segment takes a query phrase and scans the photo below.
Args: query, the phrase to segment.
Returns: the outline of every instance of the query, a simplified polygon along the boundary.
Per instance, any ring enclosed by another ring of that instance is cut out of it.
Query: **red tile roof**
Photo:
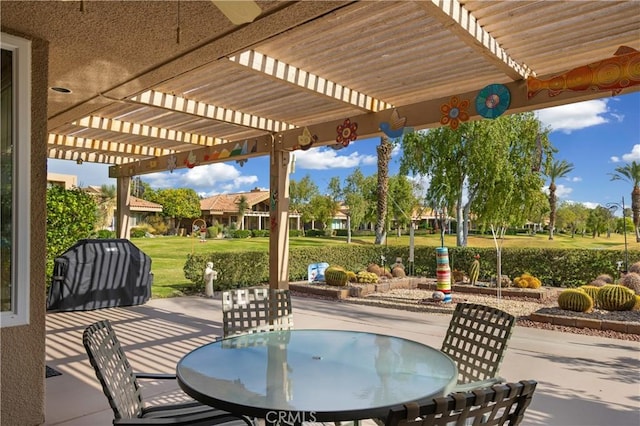
[[[228,194],[220,194],[204,199],[200,201],[201,210],[213,213],[214,212],[227,212],[232,213],[238,211],[237,201],[243,196],[246,198],[249,209],[250,208],[259,203],[268,200],[270,196],[268,191],[252,190],[254,191],[240,193]]]

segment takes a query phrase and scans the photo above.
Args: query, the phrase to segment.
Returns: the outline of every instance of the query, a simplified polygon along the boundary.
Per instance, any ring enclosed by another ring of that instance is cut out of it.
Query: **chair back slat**
[[[279,330],[287,330],[293,328],[293,320],[290,291],[285,289],[253,288],[255,289],[238,289],[224,291],[222,295],[223,327],[224,337],[240,334]]]
[[[526,410],[530,405],[537,383],[534,379],[516,383],[496,384],[489,388],[485,388],[464,393],[457,393],[451,394],[446,397],[436,398],[424,405],[408,404],[402,407],[391,409],[384,426],[441,426],[452,425],[481,426],[518,425],[522,422]]]
[[[458,303],[454,312],[442,345],[441,351],[451,357],[457,363],[459,374],[457,383],[466,383],[484,380],[497,376],[500,365],[502,361],[515,324],[515,317],[501,310],[487,306],[476,304]]]
[[[132,369],[109,321],[104,320],[95,323],[86,328],[83,334],[83,343],[92,366],[114,413],[116,419],[124,419],[141,417],[143,405],[140,389]]]

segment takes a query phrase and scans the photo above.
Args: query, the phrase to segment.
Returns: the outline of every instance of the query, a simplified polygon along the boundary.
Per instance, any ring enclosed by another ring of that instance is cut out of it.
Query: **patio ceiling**
[[[622,44],[640,51],[640,1],[477,1],[469,0],[356,2],[342,1],[257,1],[263,13],[251,23],[234,26],[211,1],[173,1],[51,1],[45,2],[1,1],[2,29],[32,35],[49,41],[49,86],[70,88],[67,94],[50,90],[48,98],[49,157],[112,164],[111,176],[129,176],[191,165],[243,159],[281,149],[294,150],[305,127],[317,138],[316,145],[335,144],[337,126],[348,118],[358,123],[358,138],[380,135],[379,123],[390,120],[394,107],[413,129],[437,126],[441,117],[440,107],[454,96],[470,100],[469,115],[477,119],[474,97],[486,84],[505,84],[511,92],[511,113],[612,95],[610,91],[564,92],[551,98],[545,91],[529,99],[526,92],[527,76],[547,77],[612,56]],[[624,89],[623,93],[640,90],[638,85]]]

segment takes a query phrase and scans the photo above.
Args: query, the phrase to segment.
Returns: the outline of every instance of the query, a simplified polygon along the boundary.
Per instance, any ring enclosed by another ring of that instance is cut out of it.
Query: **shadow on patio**
[[[193,348],[207,343],[222,335],[221,300],[192,297],[168,299],[152,299],[146,305],[84,312],[52,313],[47,315],[47,335],[46,364],[63,374],[46,379],[46,425],[87,426],[112,424],[112,412],[90,365],[82,343],[82,334],[86,326],[101,319],[110,319],[135,371],[174,373],[178,360]],[[509,380],[534,379],[540,383],[522,424],[532,426],[598,426],[602,425],[637,426],[640,422],[640,343],[520,327],[515,328],[500,374]],[[293,297],[294,327],[300,329],[324,328],[375,332],[403,337],[439,348],[449,320],[448,315],[411,312],[307,298]],[[177,383],[145,381],[143,391],[145,398],[154,403],[173,402],[180,398]]]

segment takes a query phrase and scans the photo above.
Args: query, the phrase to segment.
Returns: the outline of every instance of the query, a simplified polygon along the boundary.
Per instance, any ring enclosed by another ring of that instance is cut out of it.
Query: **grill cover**
[[[47,310],[64,311],[80,311],[122,306],[140,305],[146,302],[150,297],[153,278],[151,271],[151,259],[127,239],[82,239],[55,260],[53,275],[47,301]]]

